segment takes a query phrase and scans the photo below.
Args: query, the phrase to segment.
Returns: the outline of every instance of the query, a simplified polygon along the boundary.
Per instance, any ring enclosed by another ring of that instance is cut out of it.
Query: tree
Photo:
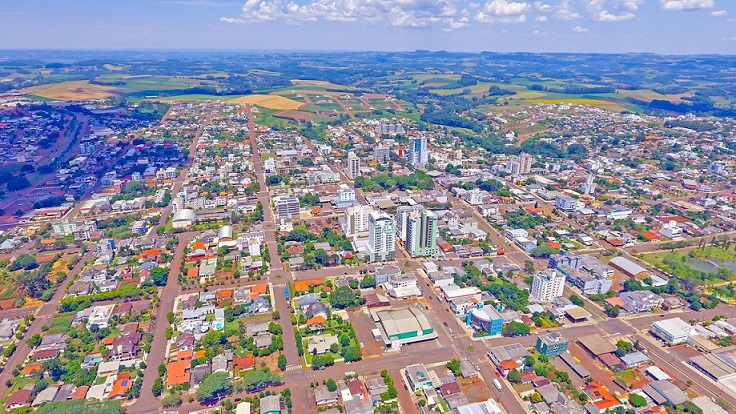
[[[173,393],[166,397],[162,400],[162,405],[165,407],[173,407],[178,405],[181,404],[181,398],[179,394],[175,393]]]
[[[631,405],[638,408],[639,407],[643,407],[647,405],[647,402],[645,398],[640,395],[635,393],[631,393],[629,397],[629,401]]]
[[[511,382],[513,383],[520,384],[522,380],[521,373],[517,370],[515,369],[510,371],[507,375],[507,379]]]
[[[254,370],[248,372],[242,376],[243,384],[247,391],[251,392],[266,389],[268,386],[280,384],[283,378],[279,375],[266,370]],[[223,373],[227,378],[227,373]]]
[[[513,321],[502,327],[502,334],[505,336],[512,336],[510,337],[528,335],[530,332],[530,327],[526,324],[519,322]]]
[[[355,305],[357,300],[357,296],[350,287],[346,286],[342,286],[334,291],[330,294],[330,304],[334,307],[342,309]]]
[[[355,346],[349,346],[342,349],[342,355],[346,363],[347,362],[357,361],[362,359],[362,353],[359,347]]]
[[[376,282],[375,278],[368,276],[366,276],[361,280],[360,285],[363,288],[373,288],[376,286]]]
[[[457,359],[452,359],[446,363],[447,368],[452,371],[455,375],[459,375],[461,372],[461,364],[459,360]]]
[[[152,387],[152,392],[155,397],[157,397],[161,395],[163,391],[164,386],[163,384],[163,380],[160,378],[156,378]]]
[[[280,318],[280,314],[279,311],[273,311],[272,314],[272,319],[277,320],[281,319]]]
[[[328,391],[333,392],[337,390],[337,385],[335,381],[331,378],[329,378],[326,383],[326,384]]]
[[[285,371],[287,366],[287,360],[284,354],[280,354],[277,361],[278,366],[281,371]]]
[[[225,372],[216,372],[205,377],[203,381],[201,382],[196,394],[198,401],[204,401],[221,398],[233,391],[233,384],[229,377],[229,373]],[[262,371],[250,371],[254,373]]]
[[[532,403],[538,403],[542,402],[542,397],[540,393],[536,392],[535,392],[531,395],[530,399]]]
[[[162,363],[158,367],[158,372],[160,377],[162,377],[166,374],[167,368],[166,370],[166,365]]]
[[[574,305],[582,307],[584,306],[584,302],[583,299],[578,296],[574,294],[572,295],[570,295],[569,299]]]
[[[162,286],[166,285],[168,273],[167,269],[158,266],[151,269],[151,279],[156,286]]]

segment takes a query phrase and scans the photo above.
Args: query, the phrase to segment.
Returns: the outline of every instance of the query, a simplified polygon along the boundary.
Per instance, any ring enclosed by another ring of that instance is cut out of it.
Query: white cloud
[[[549,4],[544,3],[540,1],[534,1],[534,6],[538,11],[543,12],[549,12],[553,11],[554,7]]]
[[[660,0],[660,5],[662,9],[669,11],[695,10],[698,9],[711,8],[715,5],[713,0]]]
[[[534,19],[538,22],[545,22],[549,19],[545,16],[538,16]]]
[[[555,15],[556,17],[562,20],[573,20],[578,19],[582,17],[572,5],[570,0],[563,0],[556,6]]]
[[[522,23],[527,21],[526,13],[532,10],[531,4],[524,2],[510,2],[506,0],[493,0],[484,4],[481,10],[476,13],[474,17],[477,21],[485,23]]]
[[[580,26],[576,26],[572,28],[573,31],[579,33],[584,33],[589,31],[589,29]]]
[[[237,17],[222,17],[221,21],[229,23],[249,23],[273,21],[285,21],[290,24],[299,24],[321,20],[339,22],[351,22],[362,21],[374,24],[383,24],[395,27],[426,27],[433,24],[438,24],[450,29],[460,28],[467,26],[468,20],[456,19],[458,13],[455,5],[458,0],[313,0],[309,3],[299,4],[289,0],[247,0],[242,7],[242,13]]]
[[[722,17],[727,15],[727,11],[725,10],[717,10],[719,11],[715,11],[711,12],[711,15],[715,17]]]
[[[643,1],[639,0],[616,0],[612,1],[608,0],[585,0],[587,4],[586,9],[592,19],[596,21],[611,22],[622,21],[631,19],[635,17],[635,14],[631,11],[638,10],[639,4]],[[614,11],[609,11],[611,7]]]

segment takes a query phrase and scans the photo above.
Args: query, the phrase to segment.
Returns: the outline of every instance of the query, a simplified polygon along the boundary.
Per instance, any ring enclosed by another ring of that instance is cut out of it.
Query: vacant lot
[[[94,100],[105,99],[120,94],[120,90],[116,88],[105,86],[89,84],[88,81],[72,81],[29,88],[22,91],[27,94],[31,94],[51,99],[67,101],[78,100]]]
[[[230,102],[241,104],[255,104],[269,109],[286,110],[296,110],[305,104],[277,95],[262,95],[256,94],[254,95],[250,95],[244,96],[230,100]]]
[[[382,342],[378,342],[373,338],[372,331],[375,327],[375,325],[370,316],[362,311],[349,311],[349,317],[355,330],[358,340],[363,343],[362,352],[364,357],[379,356],[383,354],[384,348]]]

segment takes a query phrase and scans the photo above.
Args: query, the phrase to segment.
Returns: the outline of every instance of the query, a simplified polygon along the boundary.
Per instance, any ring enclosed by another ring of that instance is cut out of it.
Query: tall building
[[[350,179],[354,179],[360,175],[360,158],[352,151],[348,152],[347,167],[347,174]]]
[[[379,164],[385,164],[389,162],[390,158],[390,147],[386,146],[379,146],[374,149],[374,160]]]
[[[412,138],[410,142],[409,155],[409,162],[415,167],[420,168],[424,168],[428,162],[427,137],[423,135],[416,138]]]
[[[300,206],[298,198],[293,196],[282,196],[274,199],[274,204],[277,216],[280,217],[295,217],[299,215]]]
[[[552,269],[546,269],[535,274],[533,281],[531,292],[531,295],[542,303],[550,302],[556,298],[562,296],[564,287],[565,275]]]
[[[423,210],[422,212],[414,212],[409,215],[407,223],[405,246],[411,257],[423,257],[430,256],[434,257],[439,256],[439,248],[437,244],[438,230],[436,215],[430,211]]]
[[[527,153],[521,152],[519,156],[519,174],[528,174],[531,172],[531,168],[533,161],[533,156]]]
[[[371,214],[373,211],[370,206],[362,205],[354,205],[346,209],[346,217],[343,229],[345,236],[349,238],[353,238],[356,237],[362,233],[368,232],[369,221]]]
[[[396,226],[399,237],[402,241],[407,241],[407,224],[409,219],[409,215],[415,212],[421,213],[425,208],[421,205],[418,204],[413,206],[399,206],[396,211]]]
[[[595,191],[595,185],[593,181],[593,176],[594,175],[590,174],[586,177],[586,179],[581,185],[581,193],[584,194],[592,195]]]
[[[395,235],[396,233],[393,219],[385,213],[373,212],[370,217],[369,222],[369,243],[368,247],[371,262],[392,260],[395,249]]]

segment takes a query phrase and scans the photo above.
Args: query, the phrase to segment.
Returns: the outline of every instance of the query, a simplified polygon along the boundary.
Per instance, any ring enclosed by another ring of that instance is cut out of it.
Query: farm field
[[[277,95],[266,95],[256,94],[254,95],[247,95],[232,99],[230,99],[230,102],[241,104],[255,104],[269,109],[286,110],[294,110],[298,109],[304,105],[304,103]]]
[[[64,101],[79,100],[89,100],[106,99],[121,94],[121,90],[115,87],[90,84],[88,81],[72,81],[27,88],[20,92],[30,95],[36,95],[45,98]]]

